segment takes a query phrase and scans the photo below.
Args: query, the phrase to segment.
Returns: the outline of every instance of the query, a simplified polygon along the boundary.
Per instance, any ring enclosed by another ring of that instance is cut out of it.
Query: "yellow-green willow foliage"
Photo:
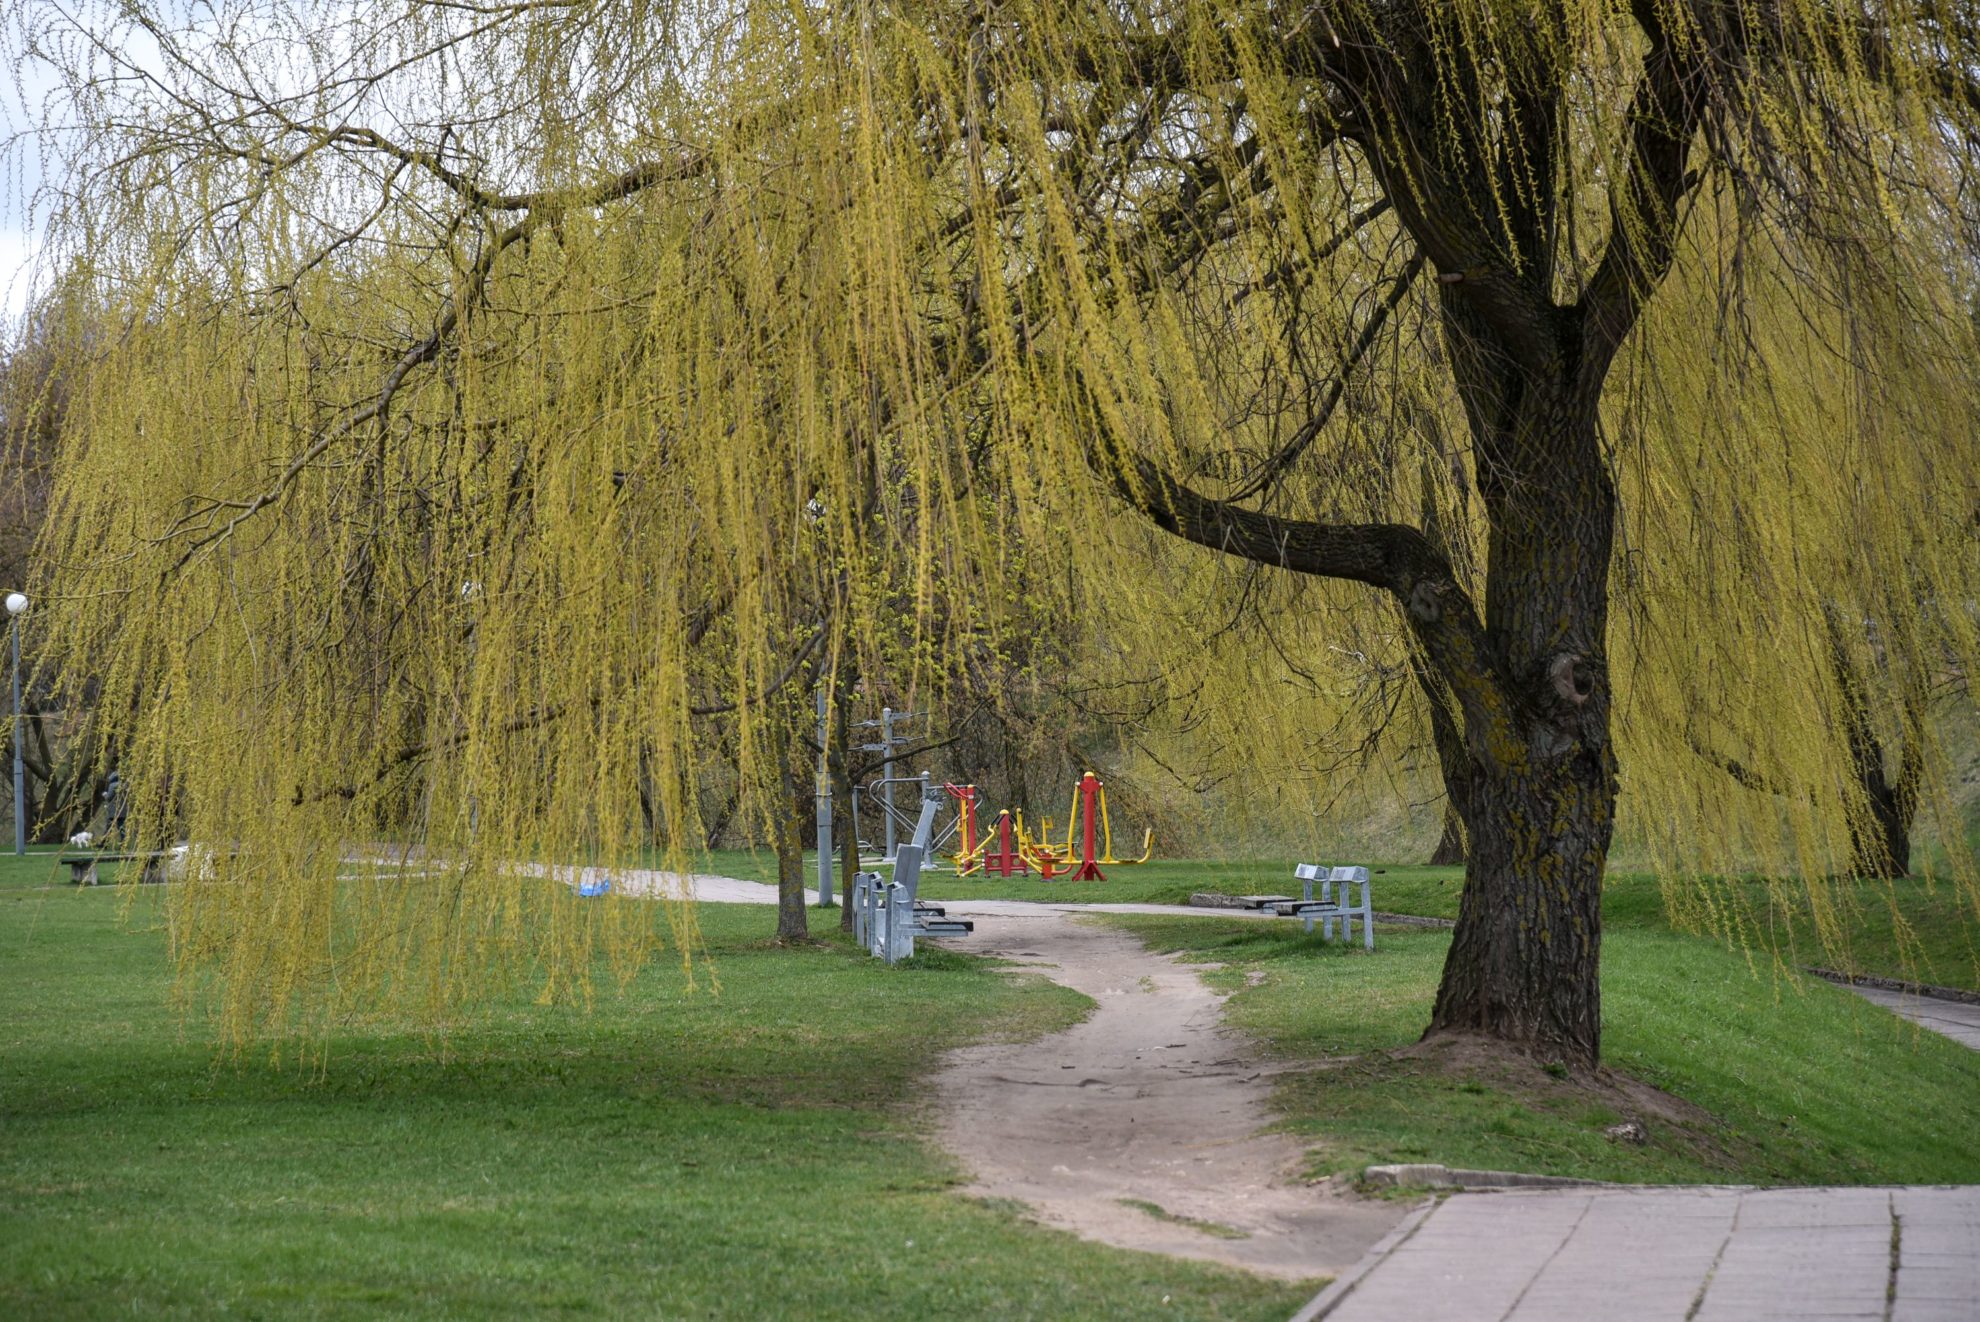
[[[1520,979],[1508,1033],[1595,1054],[1592,911],[1615,803],[1685,873],[1751,864],[1821,875],[1844,865],[1853,817],[1845,673],[1861,676],[1869,720],[1930,745],[1933,725],[1906,694],[1971,670],[1974,636],[1971,136],[1973,15],[1956,3],[1892,6],[1876,20],[1821,1],[1584,3],[628,5],[357,6],[337,23],[250,3],[183,29],[108,15],[92,42],[52,17],[21,30],[71,69],[62,113],[84,125],[56,238],[67,298],[105,331],[78,364],[57,526],[41,560],[53,667],[103,712],[149,838],[206,842],[216,860],[172,892],[173,931],[188,970],[213,973],[232,1032],[279,1031],[378,1003],[446,1008],[502,973],[581,991],[601,948],[632,968],[652,936],[644,906],[587,906],[517,872],[523,859],[628,858],[649,784],[671,843],[693,840],[693,781],[726,720],[744,781],[766,796],[788,770],[809,684],[841,664],[898,684],[945,683],[1035,634],[1160,732],[1163,752],[1292,816],[1416,780],[1433,745],[1447,775],[1508,776],[1524,807],[1467,791],[1473,821],[1503,826],[1467,892],[1520,918],[1499,937],[1468,907],[1453,964]],[[350,877],[352,852],[377,839],[418,841],[426,877]],[[1585,993],[1536,1010],[1555,932]],[[1499,1000],[1448,976],[1438,1022],[1501,1029],[1462,1008]],[[152,42],[176,58],[119,80],[114,52]],[[1613,487],[1618,513],[1521,509]]]

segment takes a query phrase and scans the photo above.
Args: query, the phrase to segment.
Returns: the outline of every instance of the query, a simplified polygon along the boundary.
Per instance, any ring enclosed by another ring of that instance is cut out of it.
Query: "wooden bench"
[[[69,867],[72,873],[71,885],[99,885],[97,867],[100,863],[143,862],[139,880],[141,884],[161,883],[165,880],[163,861],[170,851],[104,852],[58,856],[57,862]]]

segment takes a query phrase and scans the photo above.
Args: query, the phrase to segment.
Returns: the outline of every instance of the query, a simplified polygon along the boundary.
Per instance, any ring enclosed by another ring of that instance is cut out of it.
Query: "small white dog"
[[[72,846],[79,848],[88,848],[93,842],[94,836],[90,831],[84,830],[78,832],[70,837],[68,843]]]

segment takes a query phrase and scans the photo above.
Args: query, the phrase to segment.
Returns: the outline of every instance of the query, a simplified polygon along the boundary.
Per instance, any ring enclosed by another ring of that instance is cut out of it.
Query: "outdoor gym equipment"
[[[1113,856],[1111,825],[1104,785],[1091,771],[1085,773],[1075,790],[1074,800],[1067,826],[1066,851],[1069,856],[1076,820],[1080,824],[1083,840],[1082,859],[1106,866],[1136,865],[1147,862],[1152,855],[1152,826],[1145,830],[1143,855],[1134,859],[1120,859]],[[1092,836],[1096,802],[1101,835],[1101,854],[1096,860],[1092,854]]]
[[[1101,786],[1096,776],[1090,771],[1085,773],[1077,786],[1073,811],[1080,825],[1081,845],[1080,865],[1071,874],[1070,880],[1104,880],[1104,876],[1097,864],[1095,853],[1096,821]],[[1068,825],[1068,853],[1075,822],[1069,816]]]
[[[976,804],[976,787],[972,785],[943,784],[943,791],[958,802],[957,824],[960,829],[960,847],[954,858],[959,874],[966,874],[979,850]]]
[[[878,805],[888,822],[900,828],[911,839],[919,829],[918,815],[927,813],[930,794],[938,808],[951,790],[947,785],[937,787],[928,773],[910,777],[878,777],[855,789],[854,798],[854,825],[858,832],[860,804]],[[924,860],[933,857],[963,827],[966,815],[974,832],[974,787],[955,786],[956,792],[968,788],[970,796],[967,814],[961,808],[962,796],[958,793],[959,808],[955,816],[938,830],[933,830],[924,846]],[[918,813],[910,813],[893,803],[890,797],[896,785],[915,787]],[[896,861],[897,853],[883,858],[882,863]]]
[[[1005,809],[999,812],[996,831],[997,846],[995,850],[985,850],[976,864],[985,874],[1006,877],[1028,873],[1032,870],[1023,856],[1014,832],[1013,816],[1011,810]]]
[[[896,733],[899,726],[911,720],[926,716],[926,712],[905,712],[883,707],[880,719],[859,721],[856,728],[880,728],[881,736],[879,743],[864,743],[859,746],[862,751],[881,752],[886,755],[881,776],[874,784],[878,786],[883,810],[885,847],[882,860],[890,864],[896,860],[896,827],[906,820],[906,815],[897,811],[893,800],[893,786],[914,779],[895,776],[895,754],[911,742],[907,737]],[[858,795],[855,791],[854,813],[856,823]]]
[[[1007,877],[1035,872],[1045,881],[1067,874],[1074,880],[1104,880],[1103,866],[1145,863],[1152,855],[1152,827],[1145,832],[1143,853],[1139,859],[1116,859],[1112,851],[1111,825],[1103,783],[1093,772],[1086,772],[1075,787],[1063,843],[1054,843],[1052,822],[1044,821],[1036,838],[1026,829],[1022,810],[1005,809],[999,814],[992,847],[990,839],[974,840],[975,814],[974,787],[947,787],[963,802],[969,835],[955,859],[960,876],[976,872]],[[1075,837],[1080,843],[1075,854]]]

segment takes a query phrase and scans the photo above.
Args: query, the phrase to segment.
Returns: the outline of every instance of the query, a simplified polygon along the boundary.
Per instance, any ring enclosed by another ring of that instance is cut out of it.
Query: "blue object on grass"
[[[601,878],[594,881],[585,881],[580,883],[577,892],[580,897],[596,897],[608,894],[611,888],[610,878]]]

